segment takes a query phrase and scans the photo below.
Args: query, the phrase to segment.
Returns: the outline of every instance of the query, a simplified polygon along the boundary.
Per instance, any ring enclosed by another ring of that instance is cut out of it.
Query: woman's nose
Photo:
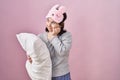
[[[50,21],[48,24],[49,28],[51,25]]]

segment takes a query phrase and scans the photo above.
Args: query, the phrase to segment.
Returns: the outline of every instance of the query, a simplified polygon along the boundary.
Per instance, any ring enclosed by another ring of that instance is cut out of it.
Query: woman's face
[[[48,31],[51,32],[53,31],[53,28],[56,29],[60,28],[60,25],[54,21],[50,18],[47,18],[46,24],[47,26]]]

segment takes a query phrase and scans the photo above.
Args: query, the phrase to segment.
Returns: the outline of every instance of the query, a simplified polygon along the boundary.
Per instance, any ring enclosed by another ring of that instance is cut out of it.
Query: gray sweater
[[[49,50],[52,62],[52,77],[55,77],[64,75],[68,73],[69,71],[69,66],[68,61],[69,53],[71,48],[72,42],[72,37],[70,32],[63,33],[62,35],[58,37],[59,36],[54,37],[53,39],[49,41],[47,38],[47,32],[45,32],[43,33],[38,35],[46,44]]]

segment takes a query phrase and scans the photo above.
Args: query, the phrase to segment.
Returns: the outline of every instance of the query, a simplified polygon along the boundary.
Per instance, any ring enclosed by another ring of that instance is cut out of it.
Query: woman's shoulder
[[[72,36],[71,32],[66,31],[66,32],[61,35],[62,36]]]
[[[44,37],[47,33],[48,32],[43,32],[41,33],[40,33],[36,36],[40,37]]]
[[[66,32],[61,35],[60,38],[63,39],[72,39],[72,35],[71,32],[66,31]]]
[[[45,42],[47,42],[47,32],[43,32],[37,35],[37,36]]]

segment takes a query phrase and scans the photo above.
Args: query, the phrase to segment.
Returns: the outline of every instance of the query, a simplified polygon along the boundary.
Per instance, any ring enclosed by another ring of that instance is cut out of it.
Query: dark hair
[[[64,29],[64,22],[67,18],[67,14],[65,13],[63,13],[64,18],[63,19],[59,24],[61,26],[61,30],[58,35],[59,36],[60,36],[67,31],[65,30]],[[45,31],[48,32],[49,32],[46,26]]]

